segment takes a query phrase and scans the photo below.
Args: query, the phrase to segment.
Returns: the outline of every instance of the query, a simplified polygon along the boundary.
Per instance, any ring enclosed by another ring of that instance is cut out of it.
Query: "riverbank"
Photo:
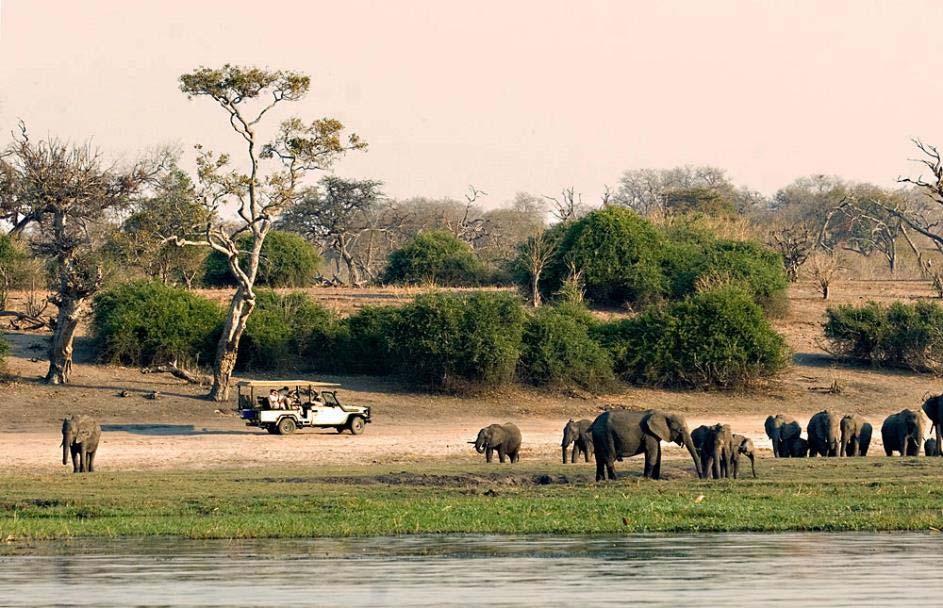
[[[197,538],[331,537],[430,533],[613,534],[652,532],[758,531],[943,530],[943,458],[870,458],[864,459],[761,460],[758,464],[760,478],[713,482],[694,479],[690,463],[674,461],[663,464],[666,480],[655,482],[640,478],[641,459],[633,458],[619,464],[624,477],[617,482],[594,484],[592,465],[430,465],[229,469],[100,473],[84,475],[6,473],[0,480],[0,538],[8,542],[77,537],[175,536]]]

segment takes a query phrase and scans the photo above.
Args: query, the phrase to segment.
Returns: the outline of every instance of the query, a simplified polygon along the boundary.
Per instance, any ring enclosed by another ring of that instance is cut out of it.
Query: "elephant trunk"
[[[569,446],[563,445],[562,448],[562,456],[563,464],[567,464],[567,447]]]
[[[784,455],[782,452],[782,441],[780,435],[780,431],[774,428],[771,434],[771,438],[774,455],[774,457],[783,457]]]
[[[697,474],[699,478],[703,478],[704,475],[702,469],[698,451],[695,447],[689,432],[686,429],[683,436],[683,441],[685,446],[688,450],[694,462]]]
[[[62,448],[62,464],[67,466],[68,462],[69,448],[71,444],[71,436],[67,433],[63,433]]]

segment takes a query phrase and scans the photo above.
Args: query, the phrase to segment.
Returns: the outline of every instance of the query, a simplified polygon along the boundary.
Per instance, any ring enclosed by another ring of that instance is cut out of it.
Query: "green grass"
[[[437,533],[506,533],[613,534],[647,532],[835,530],[943,530],[943,459],[870,458],[866,459],[764,460],[759,463],[760,480],[701,481],[690,478],[688,463],[665,463],[666,482],[640,479],[640,458],[619,463],[623,479],[605,484],[592,483],[592,465],[422,465],[240,469],[160,472],[101,472],[90,475],[6,473],[0,480],[0,541],[89,536],[111,537],[169,535],[196,538],[301,537]],[[536,483],[540,475],[549,475],[551,484]]]

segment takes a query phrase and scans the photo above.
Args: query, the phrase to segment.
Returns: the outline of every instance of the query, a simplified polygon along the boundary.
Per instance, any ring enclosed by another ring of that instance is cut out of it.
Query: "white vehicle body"
[[[366,423],[372,422],[370,407],[344,405],[337,399],[336,391],[318,390],[323,388],[340,386],[335,384],[297,381],[243,381],[238,384],[240,417],[246,421],[246,425],[263,428],[274,434],[288,434],[301,427],[333,428],[340,432],[347,430],[356,435],[362,434]],[[268,396],[273,389],[284,398],[274,406],[270,403]]]

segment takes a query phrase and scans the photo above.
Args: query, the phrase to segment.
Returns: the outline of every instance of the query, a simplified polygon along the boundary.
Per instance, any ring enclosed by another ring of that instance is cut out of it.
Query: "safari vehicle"
[[[284,380],[259,381],[255,380],[238,381],[238,411],[248,426],[260,427],[273,434],[290,434],[300,427],[334,428],[340,433],[348,430],[355,435],[363,433],[366,423],[371,422],[371,412],[369,407],[344,405],[338,400],[335,390],[323,390],[338,388],[339,384],[319,382]],[[275,406],[268,400],[271,390],[276,390],[281,397]]]

